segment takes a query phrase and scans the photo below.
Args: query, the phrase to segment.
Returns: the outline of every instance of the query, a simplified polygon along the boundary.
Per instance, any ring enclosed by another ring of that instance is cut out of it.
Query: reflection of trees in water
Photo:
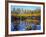
[[[34,26],[33,26],[34,28],[33,28],[34,31],[36,29],[36,25],[40,25],[40,16],[37,16],[37,17],[34,16],[31,17],[29,16],[29,17],[24,17],[24,16],[20,17],[19,16],[18,17],[11,16],[11,22],[14,22],[15,25],[14,26],[15,28],[14,29],[18,30],[21,29],[21,26],[22,26],[23,28],[27,30],[32,30],[32,24],[34,24]],[[34,19],[34,20],[38,20],[38,22],[37,21],[36,22],[35,21],[32,21]],[[19,26],[20,26],[20,28],[18,29]],[[20,26],[20,25],[22,25]]]

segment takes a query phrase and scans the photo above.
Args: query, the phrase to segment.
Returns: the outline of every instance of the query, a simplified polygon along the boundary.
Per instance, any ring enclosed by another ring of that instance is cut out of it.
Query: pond
[[[32,23],[32,24],[29,24],[30,25],[26,24],[24,21],[20,21],[20,23],[17,25],[16,24],[14,25],[14,22],[11,23],[11,31],[26,31],[26,30],[40,30],[41,29],[41,25],[36,25]],[[28,29],[25,28],[28,26]],[[29,29],[29,27],[31,28]],[[30,26],[31,26],[31,27]]]

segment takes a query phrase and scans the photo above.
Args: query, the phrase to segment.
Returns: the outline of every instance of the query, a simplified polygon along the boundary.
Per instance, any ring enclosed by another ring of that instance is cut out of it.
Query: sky
[[[21,8],[25,9],[34,10],[38,8],[39,10],[40,6],[21,6],[11,5],[11,10],[13,10],[13,8],[17,9],[18,8],[23,9]]]

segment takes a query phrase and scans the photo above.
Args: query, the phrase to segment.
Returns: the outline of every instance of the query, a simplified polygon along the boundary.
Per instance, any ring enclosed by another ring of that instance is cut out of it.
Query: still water
[[[30,24],[24,22],[26,21],[20,21],[20,23],[18,25],[14,24],[14,22],[11,23],[11,31],[26,31],[26,27],[29,26],[33,27],[30,29],[32,30],[40,30],[41,29],[41,25],[36,25],[32,23]]]

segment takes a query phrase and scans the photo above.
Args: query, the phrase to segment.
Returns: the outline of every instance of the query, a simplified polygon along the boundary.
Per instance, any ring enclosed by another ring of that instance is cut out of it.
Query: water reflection
[[[15,17],[11,16],[11,31],[20,31],[33,30],[40,30],[41,29],[40,20],[40,16],[34,17],[36,16],[29,17],[31,16],[27,17]],[[33,21],[33,19],[34,19],[34,20]]]

